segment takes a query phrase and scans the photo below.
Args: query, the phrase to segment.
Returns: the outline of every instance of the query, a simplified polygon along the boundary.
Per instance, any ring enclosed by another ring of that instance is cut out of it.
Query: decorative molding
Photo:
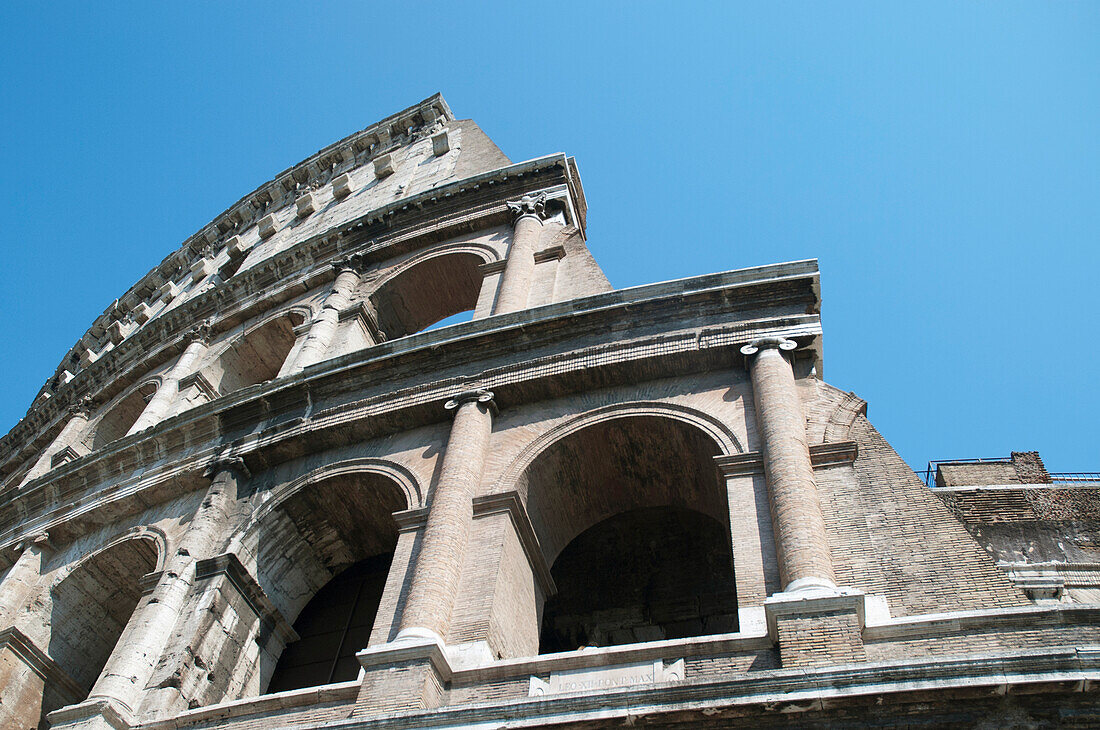
[[[69,445],[58,451],[51,457],[50,464],[50,468],[52,469],[68,462],[76,460],[80,456],[71,445]]]
[[[345,309],[338,312],[338,321],[342,322],[353,319],[358,320],[363,327],[370,336],[375,344],[386,341],[387,338],[384,332],[380,329],[375,316],[373,312],[367,307],[365,302],[360,301]]]
[[[211,479],[215,479],[220,474],[227,471],[233,472],[240,478],[248,479],[251,478],[251,473],[244,461],[244,459],[238,456],[217,456],[203,472],[204,478]]]
[[[837,466],[845,466],[853,464],[858,456],[858,444],[853,441],[845,441],[841,442],[810,445],[809,450],[812,464],[815,469]]]
[[[551,572],[526,509],[517,491],[509,491],[475,497],[472,502],[474,519],[491,515],[505,513],[509,515],[512,524],[545,597],[553,596],[557,591]]]

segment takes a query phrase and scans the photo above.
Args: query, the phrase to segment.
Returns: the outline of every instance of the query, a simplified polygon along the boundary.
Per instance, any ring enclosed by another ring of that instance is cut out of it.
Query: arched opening
[[[141,415],[149,399],[157,388],[152,382],[142,387],[136,389],[113,405],[109,411],[100,419],[91,435],[91,442],[89,448],[96,450],[126,435],[129,430]]]
[[[51,633],[48,648],[48,655],[67,672],[83,696],[49,701],[55,694],[47,690],[43,707],[43,715],[65,704],[83,701],[94,685],[114,649],[142,595],[142,577],[156,570],[158,554],[156,542],[152,539],[139,537],[121,541],[95,554],[80,564],[52,589]]]
[[[269,693],[355,679],[359,668],[354,654],[366,647],[375,625],[399,534],[392,513],[408,507],[405,495],[391,479],[378,473],[358,472],[330,477],[303,487],[265,515],[252,536],[258,582],[301,637],[285,647],[274,666],[261,668],[262,683]]]
[[[217,394],[222,395],[278,377],[296,340],[294,328],[305,320],[299,313],[289,313],[272,319],[241,337],[222,353],[215,362],[203,370],[204,377]]]
[[[607,646],[736,631],[736,595],[725,527],[715,519],[694,511],[673,507],[635,509],[601,521],[578,536],[561,552],[551,571],[559,592],[544,607],[539,653],[567,651],[584,646]]]
[[[737,609],[726,494],[712,460],[721,451],[713,439],[700,429],[683,421],[661,416],[632,415],[601,421],[571,433],[548,446],[526,469],[518,485],[527,495],[528,512],[559,591],[543,606],[540,636],[540,653],[733,631],[737,629]]]
[[[478,267],[485,261],[473,253],[459,252],[433,257],[412,266],[386,282],[370,298],[372,309],[376,312],[379,327],[389,340],[416,333],[446,320],[448,325],[469,319],[477,303],[483,277]]]

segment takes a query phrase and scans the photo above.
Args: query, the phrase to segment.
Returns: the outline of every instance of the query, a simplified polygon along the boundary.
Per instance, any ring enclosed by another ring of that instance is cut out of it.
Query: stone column
[[[401,617],[397,639],[430,639],[442,644],[450,621],[472,523],[472,499],[481,480],[492,427],[492,393],[485,390],[473,390],[461,394],[445,403],[447,409],[456,411],[438,482],[433,491],[429,512],[407,599]]]
[[[58,435],[44,451],[22,480],[21,485],[26,483],[52,470],[52,461],[57,454],[71,447],[83,434],[94,406],[90,398],[85,397],[70,406],[69,413],[69,419]]]
[[[47,534],[43,533],[25,541],[19,546],[20,554],[0,583],[0,629],[13,625],[15,615],[26,603],[41,574],[41,568],[52,549]]]
[[[209,324],[204,322],[186,335],[189,342],[177,361],[163,378],[161,384],[137,420],[129,430],[127,436],[152,427],[169,415],[170,411],[178,396],[180,380],[190,375],[209,346],[210,329]]]
[[[542,231],[545,214],[545,195],[532,196],[526,195],[519,201],[506,203],[515,216],[513,236],[495,305],[492,314],[502,314],[525,309],[533,281],[535,265],[534,257]]]
[[[250,475],[241,458],[223,458],[215,462],[204,475],[212,480],[204,498],[179,542],[176,552],[167,558],[160,578],[149,599],[133,614],[98,679],[89,694],[89,701],[106,700],[122,705],[129,713],[134,711],[179,618],[182,608],[195,580],[195,565],[200,560],[218,555],[228,538],[232,521],[242,497],[243,483]]]
[[[740,349],[749,359],[755,406],[757,428],[762,442],[765,476],[771,503],[778,558],[785,592],[807,589],[836,589],[836,584],[817,487],[808,449],[804,415],[795,383],[792,365],[783,352],[796,348],[796,342],[780,338],[762,338]]]
[[[337,275],[332,288],[325,300],[321,311],[311,324],[306,340],[299,351],[293,364],[286,373],[290,374],[298,372],[311,365],[324,360],[328,349],[334,338],[339,324],[339,313],[350,305],[353,292],[359,285],[361,276],[357,259],[350,258],[333,263]]]

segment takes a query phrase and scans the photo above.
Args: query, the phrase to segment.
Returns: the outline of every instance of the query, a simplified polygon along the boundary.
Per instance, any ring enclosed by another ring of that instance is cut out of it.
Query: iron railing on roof
[[[1093,482],[1100,483],[1100,472],[1063,472],[1059,473],[1049,473],[1052,482],[1058,484],[1068,484]]]
[[[1011,458],[997,457],[995,458],[974,458],[941,460],[929,461],[926,470],[915,472],[922,479],[927,487],[934,489],[936,476],[940,465],[990,463],[1011,463]],[[1071,485],[1076,484],[1095,483],[1100,484],[1100,472],[1047,472],[1053,484]]]

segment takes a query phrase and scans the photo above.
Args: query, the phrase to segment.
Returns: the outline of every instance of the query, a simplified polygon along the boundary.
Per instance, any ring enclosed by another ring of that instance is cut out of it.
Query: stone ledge
[[[221,555],[198,561],[196,565],[195,582],[209,579],[219,575],[225,575],[230,584],[235,588],[259,620],[262,626],[260,637],[272,631],[278,632],[284,644],[288,644],[300,638],[291,625],[234,553],[226,553]]]
[[[85,697],[86,692],[69,674],[20,630],[15,627],[9,627],[0,631],[0,647],[6,646],[15,654],[36,674],[44,680],[55,684],[59,690],[73,699]]]
[[[852,441],[809,445],[809,451],[812,465],[815,469],[853,464],[858,455],[858,445]],[[722,477],[729,477],[763,474],[764,470],[763,456],[761,452],[754,451],[738,454],[718,456],[713,459]]]
[[[1069,646],[1003,655],[954,656],[929,660],[864,663],[830,667],[764,671],[713,682],[691,683],[690,678],[676,683],[534,697],[515,700],[435,707],[430,710],[371,715],[326,723],[325,728],[464,727],[507,722],[508,727],[536,727],[568,722],[583,723],[689,711],[710,715],[721,712],[760,712],[765,710],[804,713],[849,704],[853,698],[863,697],[876,702],[957,702],[961,697],[1050,692],[1093,692],[1100,677],[1100,648]]]
[[[963,631],[983,628],[1020,626],[1034,628],[1036,620],[1049,619],[1050,623],[1074,625],[1100,623],[1100,605],[1080,604],[1050,604],[934,614],[926,614],[909,617],[892,618],[883,623],[868,623],[864,629],[864,638],[866,642],[939,636]]]

